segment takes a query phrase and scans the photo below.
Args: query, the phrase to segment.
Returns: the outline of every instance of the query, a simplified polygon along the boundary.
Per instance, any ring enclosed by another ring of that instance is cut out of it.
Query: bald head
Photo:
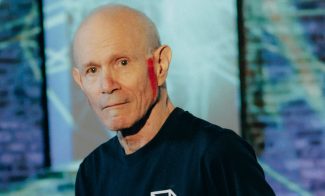
[[[91,106],[102,121],[110,130],[119,130],[132,127],[141,119],[146,115],[150,108],[157,108],[157,119],[168,117],[161,114],[163,110],[171,110],[173,106],[168,98],[166,87],[166,80],[171,57],[171,49],[166,45],[160,46],[159,37],[154,24],[143,14],[135,10],[125,6],[115,5],[109,5],[96,10],[88,16],[78,29],[74,41],[73,46],[74,62],[76,66],[72,70],[73,78],[85,94]]]
[[[155,25],[147,16],[140,12],[127,6],[111,4],[106,6],[101,7],[95,10],[82,22],[77,31],[74,38],[73,45],[73,58],[75,62],[78,58],[78,55],[76,51],[80,46],[80,42],[82,42],[86,39],[89,39],[89,36],[94,37],[105,36],[105,32],[108,40],[112,36],[112,32],[121,36],[117,36],[113,39],[134,39],[133,41],[137,46],[141,46],[144,48],[138,48],[144,50],[148,53],[150,53],[161,45],[159,35]]]

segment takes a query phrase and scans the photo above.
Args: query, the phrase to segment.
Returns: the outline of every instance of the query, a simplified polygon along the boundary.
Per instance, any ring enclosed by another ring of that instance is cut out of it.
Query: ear
[[[73,68],[72,73],[74,80],[81,89],[83,89],[82,85],[81,76],[78,68],[74,67]]]
[[[171,63],[172,52],[170,47],[166,45],[162,45],[154,52],[155,66],[156,73],[158,86],[160,86],[164,84],[166,80],[170,63]]]

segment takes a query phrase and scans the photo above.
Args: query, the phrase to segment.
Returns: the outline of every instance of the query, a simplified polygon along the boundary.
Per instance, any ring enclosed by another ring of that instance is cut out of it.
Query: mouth
[[[107,105],[103,107],[102,106],[102,110],[115,108],[118,107],[122,106],[128,103],[126,102],[123,102],[119,103],[115,103]]]

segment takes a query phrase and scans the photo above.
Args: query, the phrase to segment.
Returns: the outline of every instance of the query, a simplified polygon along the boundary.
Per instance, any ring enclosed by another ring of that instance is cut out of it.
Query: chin
[[[125,129],[125,126],[113,124],[111,123],[107,124],[106,123],[106,127],[111,130],[114,131],[118,131],[122,129]]]
[[[123,121],[109,121],[111,122],[106,122],[105,124],[107,128],[113,131],[118,131],[129,128],[132,126],[132,123],[128,123]]]

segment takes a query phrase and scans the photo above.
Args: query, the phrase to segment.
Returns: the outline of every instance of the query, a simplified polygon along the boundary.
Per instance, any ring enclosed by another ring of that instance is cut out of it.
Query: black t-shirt
[[[195,117],[179,108],[175,108],[157,134],[149,143],[130,155],[126,155],[116,136],[100,146],[87,156],[81,164],[77,175],[76,184],[76,195],[141,196],[175,196],[208,196],[245,195],[249,196],[260,195],[266,196],[275,194],[265,180],[263,171],[257,162],[254,152],[248,143],[242,139],[231,130],[227,130]]]

